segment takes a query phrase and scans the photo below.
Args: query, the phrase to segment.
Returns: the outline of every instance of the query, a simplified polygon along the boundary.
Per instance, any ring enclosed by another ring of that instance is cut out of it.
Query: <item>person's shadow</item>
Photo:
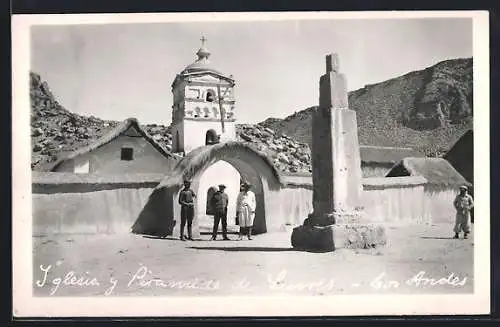
[[[295,251],[297,250],[291,247],[287,248],[283,247],[239,247],[241,246],[233,247],[207,247],[195,246],[191,246],[190,249],[203,250],[227,251],[230,252],[280,252]]]
[[[325,250],[308,249],[304,249],[289,247],[211,247],[191,246],[190,249],[201,250],[223,251],[230,252],[304,252],[317,253],[332,252]]]
[[[442,237],[426,236],[422,236],[421,239],[426,239],[443,240],[450,240],[455,238],[452,237]]]

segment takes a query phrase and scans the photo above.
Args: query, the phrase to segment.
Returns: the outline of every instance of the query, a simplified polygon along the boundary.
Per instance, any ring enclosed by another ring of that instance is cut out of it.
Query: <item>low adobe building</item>
[[[169,173],[181,158],[166,149],[152,138],[139,124],[135,118],[129,118],[108,133],[87,146],[62,156],[59,160],[49,166],[47,170],[51,172],[67,172],[81,174],[97,173],[114,174],[137,173]]]
[[[434,223],[443,222],[453,223],[455,218],[455,209],[453,205],[454,200],[459,191],[459,186],[464,185],[470,187],[471,185],[448,161],[442,158],[405,158],[392,168],[386,177],[417,176],[424,177],[426,181],[424,188],[426,215],[425,221]],[[414,200],[409,198],[406,200],[410,203]]]
[[[362,145],[361,144],[360,149],[361,164],[362,176],[366,178],[371,177],[383,177],[390,171],[392,167],[403,159],[409,157],[425,157],[420,152],[411,148],[374,146]]]

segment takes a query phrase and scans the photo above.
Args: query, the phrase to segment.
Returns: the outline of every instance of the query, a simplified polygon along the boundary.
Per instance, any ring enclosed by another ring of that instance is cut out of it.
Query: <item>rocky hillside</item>
[[[464,132],[472,127],[472,118],[473,110],[472,95],[473,87],[472,58],[443,61],[433,66],[423,70],[414,72],[380,83],[368,85],[361,89],[349,93],[349,105],[351,109],[356,110],[357,114],[359,139],[361,144],[368,145],[411,147],[429,156],[437,156],[448,150]],[[310,107],[284,119],[270,118],[258,125],[272,129],[279,133],[284,133],[296,140],[310,145],[311,139],[311,114],[314,107]]]
[[[43,170],[47,163],[55,161],[61,153],[71,151],[91,143],[118,125],[120,121],[106,121],[92,116],[88,117],[75,114],[62,107],[57,101],[46,82],[41,79],[38,74],[30,73],[31,83],[30,87],[31,107],[32,170]],[[237,134],[240,141],[252,143],[259,150],[267,153],[274,161],[280,171],[293,173],[310,172],[310,151],[308,145],[295,142],[285,135],[275,134],[273,130],[256,125],[237,125]],[[167,149],[171,148],[172,139],[169,127],[155,124],[150,124],[142,126],[150,135]]]

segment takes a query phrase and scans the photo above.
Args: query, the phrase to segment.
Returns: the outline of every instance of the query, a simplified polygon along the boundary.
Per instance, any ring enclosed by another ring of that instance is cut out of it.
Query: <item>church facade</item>
[[[205,44],[206,40],[203,36],[201,46],[197,52],[197,59],[182,70],[175,78],[172,84],[173,105],[172,110],[172,152],[187,156],[195,150],[205,146],[236,141],[236,131],[235,100],[234,92],[235,80],[214,67],[209,58],[211,54]],[[201,172],[197,190],[197,209],[196,219],[199,225],[208,227],[212,225],[212,217],[208,209],[208,202],[211,193],[211,189],[222,183],[226,185],[226,192],[230,198],[228,210],[228,215],[233,218],[236,214],[236,200],[239,190],[241,175],[235,166],[224,160],[220,160],[208,166]]]
[[[205,38],[202,38],[202,45],[197,53],[198,59],[183,70],[175,78],[172,84],[173,101],[172,112],[172,151],[188,153],[198,147],[236,139],[235,118],[235,105],[234,90],[235,82],[232,76],[227,76],[213,67],[209,59],[211,54],[205,46]]]

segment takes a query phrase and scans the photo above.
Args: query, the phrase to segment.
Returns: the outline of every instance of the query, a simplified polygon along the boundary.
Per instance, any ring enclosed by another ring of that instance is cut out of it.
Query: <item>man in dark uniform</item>
[[[230,240],[227,236],[227,217],[228,199],[228,195],[224,191],[226,187],[225,185],[221,184],[218,191],[214,194],[211,200],[211,204],[213,209],[214,215],[214,223],[212,236],[212,240],[216,240],[219,225],[219,221],[222,221],[222,225],[223,239],[226,240]]]
[[[181,217],[180,238],[183,242],[185,240],[184,231],[185,226],[187,221],[188,235],[187,239],[192,240],[192,224],[194,216],[194,201],[196,197],[194,191],[190,189],[191,183],[189,180],[184,180],[184,188],[180,191],[179,198],[179,203],[181,206]]]

